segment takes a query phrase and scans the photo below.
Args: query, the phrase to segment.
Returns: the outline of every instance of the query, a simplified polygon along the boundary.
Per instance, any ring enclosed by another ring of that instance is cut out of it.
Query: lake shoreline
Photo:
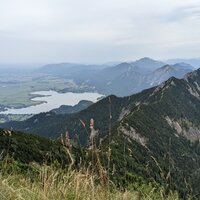
[[[47,112],[53,109],[58,108],[62,105],[69,105],[73,106],[79,103],[79,101],[84,100],[88,100],[93,102],[97,102],[100,99],[106,95],[92,92],[83,92],[77,93],[79,92],[73,92],[61,93],[54,90],[48,90],[46,91],[39,91],[31,92],[30,96],[31,94],[30,100],[35,103],[34,104],[34,105],[18,108],[10,107],[10,108],[7,106],[5,111],[1,111],[0,114],[8,115],[9,114],[38,114],[41,112]]]

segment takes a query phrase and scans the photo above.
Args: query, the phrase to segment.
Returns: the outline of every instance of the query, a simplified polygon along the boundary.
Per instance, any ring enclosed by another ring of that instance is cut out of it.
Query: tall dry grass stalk
[[[67,130],[64,137],[63,136],[61,133],[61,145],[62,143],[64,150],[65,148],[65,151],[69,157],[70,159],[69,169],[73,169],[72,168],[75,162],[75,159],[73,157],[73,153],[71,152],[72,150],[72,146],[70,142],[69,133]]]
[[[44,165],[40,166],[36,164],[32,164],[32,166],[38,173],[34,177],[34,179],[30,179],[29,175],[24,174],[19,174],[14,171],[10,174],[6,175],[2,175],[0,171],[0,199],[3,200],[62,200],[66,199],[67,200],[141,200],[178,200],[177,194],[173,194],[168,197],[163,197],[162,190],[156,192],[155,189],[147,186],[147,188],[140,191],[141,196],[139,196],[137,191],[129,190],[121,191],[113,185],[108,197],[106,188],[101,186],[98,182],[99,177],[96,175],[91,173],[87,170],[82,169],[78,171],[77,170],[65,171],[61,169],[56,169],[53,167]]]
[[[107,182],[107,172],[103,166],[100,159],[100,154],[99,156],[100,149],[97,148],[96,139],[96,135],[97,137],[98,132],[99,131],[95,130],[94,125],[94,120],[92,117],[90,120],[90,131],[91,129],[90,136],[90,142],[89,142],[91,146],[90,147],[89,149],[92,151],[92,166],[95,167],[97,167],[98,171],[98,173],[100,176],[100,181],[102,186],[105,186]],[[96,165],[96,166],[94,164],[94,157],[95,155]]]
[[[111,146],[111,131],[112,115],[112,104],[111,97],[108,98],[109,102],[109,128],[108,143],[108,162],[107,171],[108,177],[108,181],[107,186],[109,192],[110,190],[110,169],[111,149],[110,144]]]

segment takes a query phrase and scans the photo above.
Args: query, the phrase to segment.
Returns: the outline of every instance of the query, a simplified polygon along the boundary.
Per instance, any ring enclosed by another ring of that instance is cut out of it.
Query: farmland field
[[[12,107],[17,108],[28,107],[26,106],[36,105],[41,103],[43,102],[39,102],[31,101],[31,97],[32,98],[39,95],[32,95],[31,92],[33,92],[43,90],[52,90],[59,91],[68,88],[71,90],[74,90],[78,87],[70,80],[68,80],[55,77],[45,76],[38,77],[26,76],[12,76],[8,78],[9,77],[6,77],[5,81],[3,76],[0,76],[0,110],[4,110],[7,107],[11,108]]]

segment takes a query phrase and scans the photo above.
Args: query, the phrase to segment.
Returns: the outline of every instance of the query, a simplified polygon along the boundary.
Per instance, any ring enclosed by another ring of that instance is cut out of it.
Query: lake
[[[31,94],[35,95],[39,95],[41,97],[36,97],[31,99],[32,101],[36,101],[41,102],[41,101],[46,102],[41,104],[18,109],[12,108],[8,108],[6,111],[0,112],[0,114],[37,114],[43,112],[47,112],[55,108],[59,108],[62,105],[69,105],[73,106],[79,103],[79,101],[84,100],[88,100],[93,102],[97,102],[99,98],[100,98],[105,95],[103,95],[98,93],[92,93],[88,92],[82,93],[74,93],[70,92],[64,93],[59,93],[55,91],[52,90],[48,91],[39,91],[31,93]]]

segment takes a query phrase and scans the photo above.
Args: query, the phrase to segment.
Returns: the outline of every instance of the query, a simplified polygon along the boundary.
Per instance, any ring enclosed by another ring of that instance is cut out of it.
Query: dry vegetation
[[[15,200],[13,199],[26,200],[64,200],[62,199],[71,200],[105,200],[109,199],[120,200],[135,200],[142,199],[146,200],[159,199],[178,200],[178,196],[176,194],[172,194],[167,197],[164,194],[164,190],[161,188],[158,190],[149,185],[140,186],[137,191],[129,190],[121,190],[117,188],[111,183],[110,191],[104,186],[100,184],[99,179],[96,175],[89,172],[89,170],[67,170],[59,169],[54,166],[40,165],[32,163],[31,168],[32,170],[25,173],[19,173],[15,160],[13,163],[10,163],[9,170],[3,168],[4,162],[0,163],[2,164],[1,169],[5,169],[0,172],[0,199],[5,200]]]

